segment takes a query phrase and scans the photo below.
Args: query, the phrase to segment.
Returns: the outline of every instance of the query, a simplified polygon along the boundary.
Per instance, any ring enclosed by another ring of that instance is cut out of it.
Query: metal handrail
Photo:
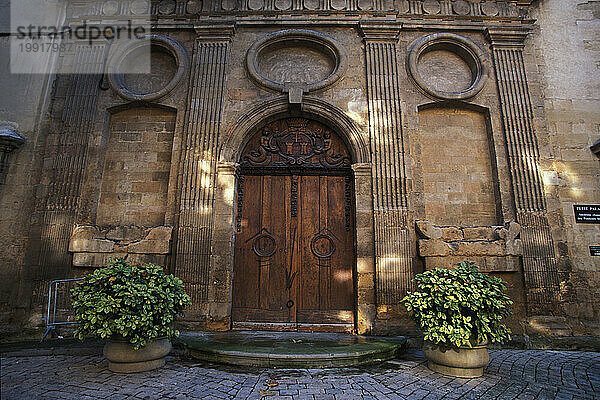
[[[40,342],[44,340],[50,332],[59,326],[76,325],[80,323],[77,321],[68,321],[68,315],[65,321],[57,321],[57,311],[59,306],[65,306],[72,311],[70,294],[63,302],[59,303],[59,285],[71,282],[83,281],[83,278],[73,278],[71,279],[66,279],[54,280],[50,282],[48,293],[48,300],[46,314],[46,330]]]

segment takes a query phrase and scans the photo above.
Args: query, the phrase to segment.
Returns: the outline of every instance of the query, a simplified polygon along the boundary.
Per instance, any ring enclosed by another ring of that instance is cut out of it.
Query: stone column
[[[372,168],[370,163],[357,163],[352,165],[355,180],[356,236],[357,290],[357,326],[359,334],[371,333],[374,327],[376,314],[374,254],[372,184]]]
[[[29,265],[24,281],[33,283],[33,298],[34,306],[40,304],[47,289],[48,281],[68,277],[71,269],[71,257],[68,251],[69,242],[73,229],[80,201],[81,183],[86,165],[88,142],[93,128],[97,105],[99,85],[104,65],[105,45],[99,43],[91,46],[87,44],[77,45],[73,54],[62,54],[63,59],[69,58],[73,65],[73,72],[69,77],[58,78],[67,80],[65,87],[59,82],[62,90],[56,96],[57,103],[64,99],[63,110],[49,126],[51,130],[46,145],[46,164],[50,169],[43,173],[47,192],[42,195],[41,213],[38,225],[34,223],[31,234],[31,238],[39,238],[39,242],[34,239],[29,248],[26,264]]]
[[[387,305],[397,305],[410,287],[413,276],[413,253],[409,234],[408,223],[405,160],[405,147],[402,134],[398,63],[397,50],[398,37],[400,29],[398,25],[383,25],[362,23],[360,27],[364,38],[365,48],[369,112],[370,143],[372,154],[372,179],[374,216],[376,295],[377,306],[383,311]]]
[[[210,273],[209,310],[209,319],[206,326],[208,330],[229,330],[231,321],[232,287],[234,252],[234,225],[236,185],[236,180],[238,169],[238,163],[219,162],[217,166],[217,179],[215,191],[214,215],[215,219],[213,237],[213,257],[212,269]]]
[[[559,297],[559,283],[555,251],[547,216],[546,200],[540,171],[538,143],[533,124],[533,110],[525,70],[523,55],[524,41],[527,35],[528,30],[487,29],[487,35],[492,45],[494,65],[497,78],[508,156],[508,163],[510,170],[517,214],[517,220],[521,227],[521,237],[523,245],[523,270],[529,315],[550,314],[555,310]]]
[[[221,25],[204,25],[196,27],[197,37],[193,57],[188,96],[188,106],[185,119],[184,135],[179,182],[180,193],[176,239],[174,273],[183,279],[192,298],[192,306],[188,313],[194,319],[198,316],[206,316],[209,312],[210,288],[213,283],[211,277],[214,265],[214,255],[213,240],[215,225],[215,215],[214,210],[218,152],[220,137],[225,84],[230,48],[230,41],[234,31],[234,26],[229,24]]]

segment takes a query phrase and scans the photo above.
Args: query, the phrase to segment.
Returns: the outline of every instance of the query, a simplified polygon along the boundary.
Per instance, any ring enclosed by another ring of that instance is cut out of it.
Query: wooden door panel
[[[233,306],[232,317],[234,321],[282,323],[325,324],[348,324],[354,321],[354,295],[353,274],[354,252],[353,223],[347,214],[352,210],[347,208],[348,187],[345,176],[291,176],[287,175],[259,176],[244,176],[244,194],[242,202],[243,217],[236,235]]]
[[[354,301],[353,268],[355,256],[354,255],[354,227],[352,221],[352,208],[348,209],[346,205],[347,201],[346,197],[347,189],[346,177],[339,177],[328,177],[328,196],[329,202],[327,212],[327,227],[335,237],[337,250],[332,254],[330,263],[331,275],[331,288],[330,309],[337,310],[352,310],[354,307]],[[346,213],[350,212],[350,218],[348,219]],[[351,202],[347,205],[351,208]]]
[[[288,203],[290,187],[290,176],[244,176],[244,194],[241,208],[243,212],[239,232],[236,232],[235,251],[234,287],[232,317],[236,319],[241,318],[252,318],[251,321],[281,322],[290,320],[290,311],[286,305],[288,301],[285,266],[289,263],[287,246],[289,241],[288,236],[289,225],[288,216],[289,208]]]
[[[288,249],[289,245],[288,234],[288,213],[290,194],[290,176],[264,176],[263,181],[263,193],[270,193],[269,202],[263,201],[262,209],[263,219],[263,228],[267,228],[275,238],[277,244],[275,253],[263,261],[263,265],[268,267],[268,273],[263,274],[261,269],[261,287],[266,289],[261,291],[261,305],[266,305],[266,309],[276,312],[288,312],[286,305],[288,298],[286,286],[286,276],[285,269],[288,264]]]
[[[345,176],[291,176],[287,175],[259,176],[244,176],[244,192],[242,203],[243,216],[236,236],[233,304],[232,317],[234,321],[281,323],[326,324],[352,324],[354,317],[354,298],[353,275],[354,252],[353,223],[348,224],[347,193],[347,182]],[[294,188],[291,182],[297,182]]]
[[[299,178],[299,189],[298,208],[299,206],[298,228],[300,244],[300,252],[299,256],[300,266],[298,272],[300,276],[298,292],[299,296],[298,301],[298,310],[309,309],[320,309],[319,292],[319,285],[320,273],[318,264],[314,262],[311,252],[311,245],[312,235],[319,230],[320,207],[319,190],[320,176],[304,176]]]
[[[234,258],[234,263],[235,267],[233,279],[233,288],[244,288],[243,294],[237,291],[233,292],[233,308],[242,307],[258,307],[260,299],[259,284],[259,269],[256,259],[256,255],[251,247],[246,245],[251,236],[255,234],[256,228],[260,229],[261,225],[261,212],[251,212],[251,210],[261,209],[262,205],[262,195],[259,189],[262,185],[262,178],[259,176],[244,176],[242,185],[249,190],[244,190],[242,203],[238,205],[238,212],[244,209],[240,223],[240,228],[236,235]]]
[[[300,219],[298,223],[301,227],[301,274],[300,289],[301,297],[297,314],[298,322],[309,323],[348,323],[348,314],[353,315],[354,305],[353,271],[354,253],[352,225],[347,230],[347,223],[346,208],[346,177],[330,176],[302,177],[300,188]]]
[[[330,310],[331,304],[331,263],[325,259],[316,257],[313,250],[322,251],[317,249],[321,240],[326,240],[323,238],[314,242],[315,235],[329,235],[328,218],[329,209],[328,205],[329,201],[328,196],[328,183],[329,177],[325,176],[320,176],[319,181],[318,195],[319,201],[319,220],[314,223],[318,226],[318,230],[313,234],[311,240],[311,255],[319,270],[319,278],[316,284],[319,290],[319,310]],[[328,251],[326,242],[325,242],[323,251]],[[303,188],[303,190],[310,190],[310,188]]]

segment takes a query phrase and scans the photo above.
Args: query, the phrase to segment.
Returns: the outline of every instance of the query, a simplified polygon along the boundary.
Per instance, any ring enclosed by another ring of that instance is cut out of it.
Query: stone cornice
[[[224,175],[235,175],[237,170],[239,166],[239,164],[234,162],[227,162],[221,161],[217,163],[218,172],[219,174]]]
[[[234,21],[225,21],[221,23],[210,22],[202,23],[198,23],[193,26],[197,34],[197,40],[224,41],[230,41],[232,37],[235,33],[236,26]]]
[[[359,30],[364,39],[368,41],[397,41],[398,39],[401,28],[401,23],[394,21],[362,21],[359,25]]]
[[[486,28],[486,36],[490,43],[495,47],[523,47],[525,39],[531,30],[531,28],[527,26],[523,27],[509,27],[505,28],[499,27]]]
[[[372,171],[372,167],[371,163],[355,163],[351,165],[351,166],[356,176],[371,176]]]
[[[456,16],[460,17],[501,18],[515,18],[524,17],[526,7],[532,7],[536,0],[487,0],[483,2],[476,0],[396,0],[392,3],[372,0],[335,0],[323,3],[314,1],[290,0],[274,1],[260,0],[247,1],[223,0],[206,1],[196,0],[175,0],[153,1],[150,9],[140,10],[135,7],[124,7],[117,11],[102,6],[103,3],[110,4],[112,0],[101,0],[93,2],[77,0],[68,11],[67,19],[83,20],[129,18],[188,19],[192,20],[202,15],[201,19],[214,18],[235,18],[246,14],[255,15],[266,14],[270,15],[291,13],[296,16],[303,14],[314,16],[323,13],[359,15],[363,16],[387,14],[436,16],[441,17]]]

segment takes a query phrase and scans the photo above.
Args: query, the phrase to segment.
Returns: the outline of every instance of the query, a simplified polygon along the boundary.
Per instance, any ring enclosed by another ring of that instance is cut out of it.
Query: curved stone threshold
[[[347,367],[382,362],[393,358],[406,346],[406,339],[402,337],[386,338],[327,333],[269,332],[256,331],[235,331],[231,332],[207,333],[186,333],[178,339],[184,343],[188,354],[193,357],[205,361],[241,366],[275,368],[320,368]]]

